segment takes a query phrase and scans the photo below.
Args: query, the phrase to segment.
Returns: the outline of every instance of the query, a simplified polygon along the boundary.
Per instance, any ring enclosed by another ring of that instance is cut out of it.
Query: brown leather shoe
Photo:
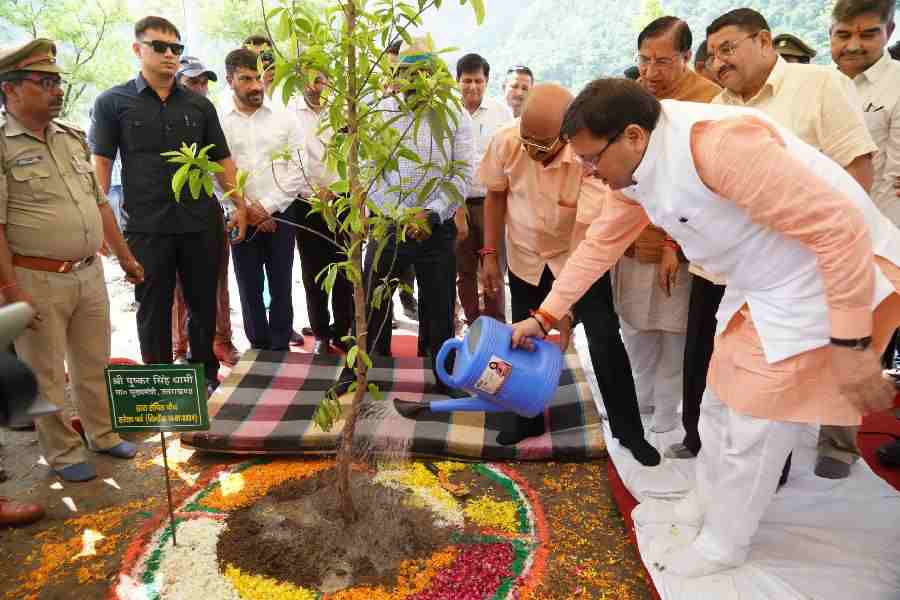
[[[229,367],[234,367],[240,359],[240,354],[231,341],[224,341],[220,342],[215,342],[213,348],[216,358],[223,364]]]
[[[21,526],[28,525],[41,519],[44,515],[44,509],[39,505],[31,503],[26,503],[18,502],[8,498],[0,497],[0,527]]]

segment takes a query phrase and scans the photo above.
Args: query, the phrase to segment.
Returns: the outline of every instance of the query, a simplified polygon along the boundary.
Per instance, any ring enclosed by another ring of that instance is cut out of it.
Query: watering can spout
[[[413,401],[408,401],[395,398],[393,402],[398,413],[407,418],[417,418],[423,411],[440,412],[453,412],[457,411],[470,412],[502,412],[507,409],[474,395],[467,397],[436,401],[425,403]]]
[[[436,401],[432,401],[429,409],[433,412],[505,412],[507,409],[495,403],[489,401],[481,397],[473,395],[466,398],[452,399]]]

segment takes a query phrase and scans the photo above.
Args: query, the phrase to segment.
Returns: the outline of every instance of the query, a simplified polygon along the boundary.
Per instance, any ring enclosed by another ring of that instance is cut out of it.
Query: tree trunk
[[[362,232],[366,232],[365,206],[359,178],[359,159],[357,95],[358,91],[357,56],[353,39],[357,26],[357,13],[354,1],[343,4],[345,17],[346,47],[348,62],[347,116],[348,134],[352,140],[348,160],[348,181],[353,205],[361,216],[363,223]],[[340,509],[346,523],[355,522],[358,517],[351,493],[350,480],[353,442],[360,406],[367,390],[367,366],[358,354],[355,365],[357,386],[342,432],[340,446],[337,457],[338,489]],[[357,338],[356,342],[361,352],[367,350],[367,321],[366,292],[363,279],[353,282],[355,314]],[[351,259],[358,273],[363,273],[361,241],[365,234],[360,232],[353,232],[351,238],[354,250]]]

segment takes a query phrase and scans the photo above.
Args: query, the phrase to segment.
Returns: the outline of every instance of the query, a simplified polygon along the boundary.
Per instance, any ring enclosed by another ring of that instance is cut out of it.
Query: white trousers
[[[681,402],[683,374],[685,335],[657,330],[639,330],[627,323],[624,319],[620,319],[623,340],[631,363],[639,406],[642,412],[649,413],[652,407],[654,415],[653,423],[661,425],[672,423],[665,431],[677,425],[677,410]]]
[[[696,499],[704,516],[702,528],[694,543],[696,550],[707,559],[738,565],[746,560],[752,538],[766,509],[776,493],[779,478],[788,455],[799,442],[805,424],[766,420],[737,413],[723,404],[708,386],[702,400],[699,427],[702,446],[696,462]]]

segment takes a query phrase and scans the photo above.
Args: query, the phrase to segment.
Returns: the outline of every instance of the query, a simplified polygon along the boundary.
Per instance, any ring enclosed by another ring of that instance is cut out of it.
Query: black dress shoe
[[[350,346],[346,343],[339,339],[331,339],[331,346],[341,352],[345,354],[349,352]]]
[[[330,344],[330,340],[326,338],[315,338],[313,350],[313,354],[331,354]]]
[[[894,442],[888,443],[880,447],[876,452],[878,460],[886,467],[900,467],[900,440],[895,440]]]
[[[649,443],[644,437],[627,441],[623,440],[619,440],[622,445],[630,451],[634,458],[644,466],[656,466],[660,464],[661,460],[661,456],[654,446]]]
[[[290,341],[290,345],[303,346],[304,344],[304,339],[303,335],[292,330]]]
[[[516,425],[514,429],[499,432],[496,438],[498,444],[504,446],[514,445],[530,437],[540,436],[545,432],[544,415],[542,413],[532,418],[516,416]]]

